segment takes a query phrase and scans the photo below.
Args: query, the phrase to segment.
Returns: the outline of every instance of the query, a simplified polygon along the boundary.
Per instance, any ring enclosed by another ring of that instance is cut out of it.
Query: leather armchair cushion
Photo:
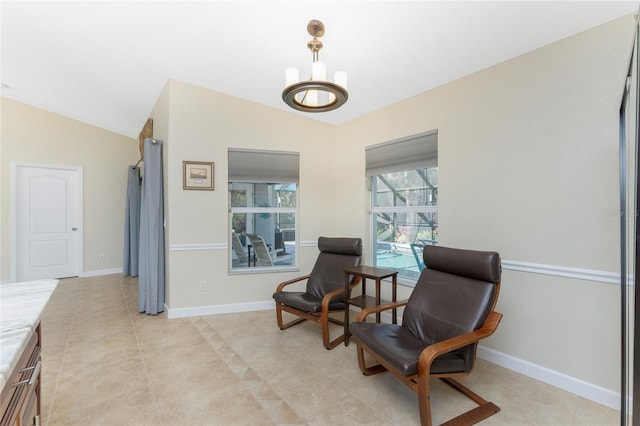
[[[451,274],[465,277],[481,281],[496,283],[501,280],[501,263],[499,255],[497,252],[478,251],[437,246],[425,246],[423,250],[423,260],[426,268],[445,271]]]
[[[484,282],[453,275],[435,270],[424,269],[411,295],[404,311],[402,324],[417,338],[426,342],[438,342],[476,329],[483,324],[492,306],[491,302],[495,296],[496,286],[492,283]]]
[[[319,237],[318,242],[318,247],[321,252],[333,253],[338,254],[354,256],[362,256],[362,243],[360,238],[332,237]]]
[[[305,312],[314,313],[320,312],[322,299],[313,296],[307,293],[299,292],[277,292],[273,294],[273,298],[278,302],[283,304]],[[344,309],[344,302],[337,297],[329,304],[329,310],[340,310]]]
[[[348,267],[359,266],[361,257],[357,256],[345,255],[324,252],[320,252],[306,286],[306,292],[315,297],[321,299],[329,292],[339,289],[344,289],[344,275],[343,268]],[[343,300],[343,295],[336,299]]]
[[[401,325],[355,322],[350,324],[350,331],[359,341],[374,352],[396,370],[406,376],[418,373],[418,360],[421,353],[430,343],[417,339],[411,332]],[[456,351],[439,356],[432,364],[430,373],[446,373],[467,371],[467,365],[464,358]]]
[[[320,237],[318,240],[318,246],[320,253],[312,270],[306,288],[306,292],[310,295],[315,297],[321,299],[328,293],[335,290],[344,288],[344,275],[343,268],[356,266],[360,265],[362,249],[361,239],[357,238],[336,238]],[[341,296],[334,300],[343,301],[345,297]]]

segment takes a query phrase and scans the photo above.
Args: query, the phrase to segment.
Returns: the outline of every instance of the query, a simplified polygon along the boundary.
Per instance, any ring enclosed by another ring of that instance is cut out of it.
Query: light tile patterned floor
[[[42,410],[44,425],[273,425],[418,425],[419,420],[416,396],[388,373],[365,378],[358,369],[354,344],[328,351],[322,346],[319,326],[305,323],[284,331],[277,329],[274,311],[265,311],[168,320],[165,315],[149,316],[137,312],[137,280],[119,275],[61,280],[42,317],[43,333]],[[619,425],[619,417],[616,411],[486,362],[479,361],[473,374],[463,380],[476,391],[502,408],[501,412],[484,421],[481,425]],[[445,385],[437,382],[432,386],[432,405],[436,424],[461,413],[470,404]]]

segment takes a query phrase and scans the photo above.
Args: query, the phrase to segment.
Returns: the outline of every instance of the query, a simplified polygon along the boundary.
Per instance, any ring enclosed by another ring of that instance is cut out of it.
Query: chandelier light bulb
[[[299,82],[299,72],[297,68],[287,68],[285,72],[285,75],[286,87]]]
[[[347,89],[347,73],[344,71],[337,71],[334,75],[334,82],[339,85],[345,89]]]
[[[312,72],[311,79],[314,81],[325,81],[326,79],[326,64],[322,61],[317,61],[312,64]]]

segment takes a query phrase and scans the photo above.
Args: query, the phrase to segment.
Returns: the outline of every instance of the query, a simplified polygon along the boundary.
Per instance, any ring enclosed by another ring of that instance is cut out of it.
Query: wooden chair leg
[[[330,341],[328,336],[325,338],[324,334],[323,337],[323,341],[324,345],[327,350],[330,350],[334,348],[344,341],[344,335],[342,335],[338,337],[332,341]]]
[[[330,350],[334,348],[344,341],[344,334],[341,335],[332,341],[331,342],[330,337],[329,322],[333,319],[329,318],[328,313],[323,313],[320,320],[322,332],[323,343],[326,349]],[[333,321],[337,323],[342,324],[341,322]]]
[[[464,413],[446,422],[442,425],[452,426],[457,425],[473,425],[499,412],[500,408],[491,402],[486,400],[456,380],[449,378],[442,378],[440,379],[478,404],[478,407]]]
[[[417,381],[418,393],[419,410],[421,426],[431,426],[432,424],[431,414],[430,397],[430,381],[428,375],[422,375],[424,376],[419,376]]]
[[[282,311],[279,303],[276,302],[276,317],[278,326],[281,330],[285,329],[283,328]]]
[[[379,364],[369,367],[366,366],[364,358],[364,352],[363,345],[357,342],[356,351],[357,351],[357,355],[359,366],[363,375],[368,376],[380,373],[386,371],[386,369],[383,365]]]
[[[280,304],[276,303],[276,317],[278,326],[280,330],[284,330],[302,322],[306,320],[305,318],[298,318],[289,322],[289,323],[284,324],[283,321],[282,314],[282,310]]]

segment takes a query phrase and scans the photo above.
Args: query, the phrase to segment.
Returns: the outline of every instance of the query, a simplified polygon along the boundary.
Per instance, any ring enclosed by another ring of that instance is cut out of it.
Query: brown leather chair
[[[438,377],[479,405],[475,408],[447,422],[453,424],[474,424],[496,413],[501,409],[494,404],[487,401],[453,378],[469,375],[474,365],[478,341],[493,334],[503,315],[494,311],[499,294],[501,275],[501,261],[498,253],[457,249],[438,246],[424,246],[423,253],[425,266],[413,291],[408,300],[363,310],[350,326],[350,331],[356,340],[358,361],[362,374],[369,375],[388,370],[418,395],[421,425],[431,425],[430,380]],[[386,324],[365,322],[367,315],[400,306],[404,306],[402,325]],[[365,366],[364,350],[379,363],[369,367]]]
[[[331,313],[343,312],[345,307],[345,281],[343,268],[356,266],[360,265],[362,253],[362,243],[360,238],[335,238],[321,237],[317,240],[320,253],[310,274],[280,283],[277,287],[273,297],[276,303],[276,315],[279,328],[283,330],[306,320],[314,321],[321,325],[324,346],[328,349],[332,349],[344,340],[344,333],[331,341],[329,333],[329,322],[343,325],[343,321],[330,317]],[[305,291],[283,291],[284,287],[307,279]],[[282,311],[301,317],[284,324]],[[360,278],[352,280],[350,289],[359,284]]]

